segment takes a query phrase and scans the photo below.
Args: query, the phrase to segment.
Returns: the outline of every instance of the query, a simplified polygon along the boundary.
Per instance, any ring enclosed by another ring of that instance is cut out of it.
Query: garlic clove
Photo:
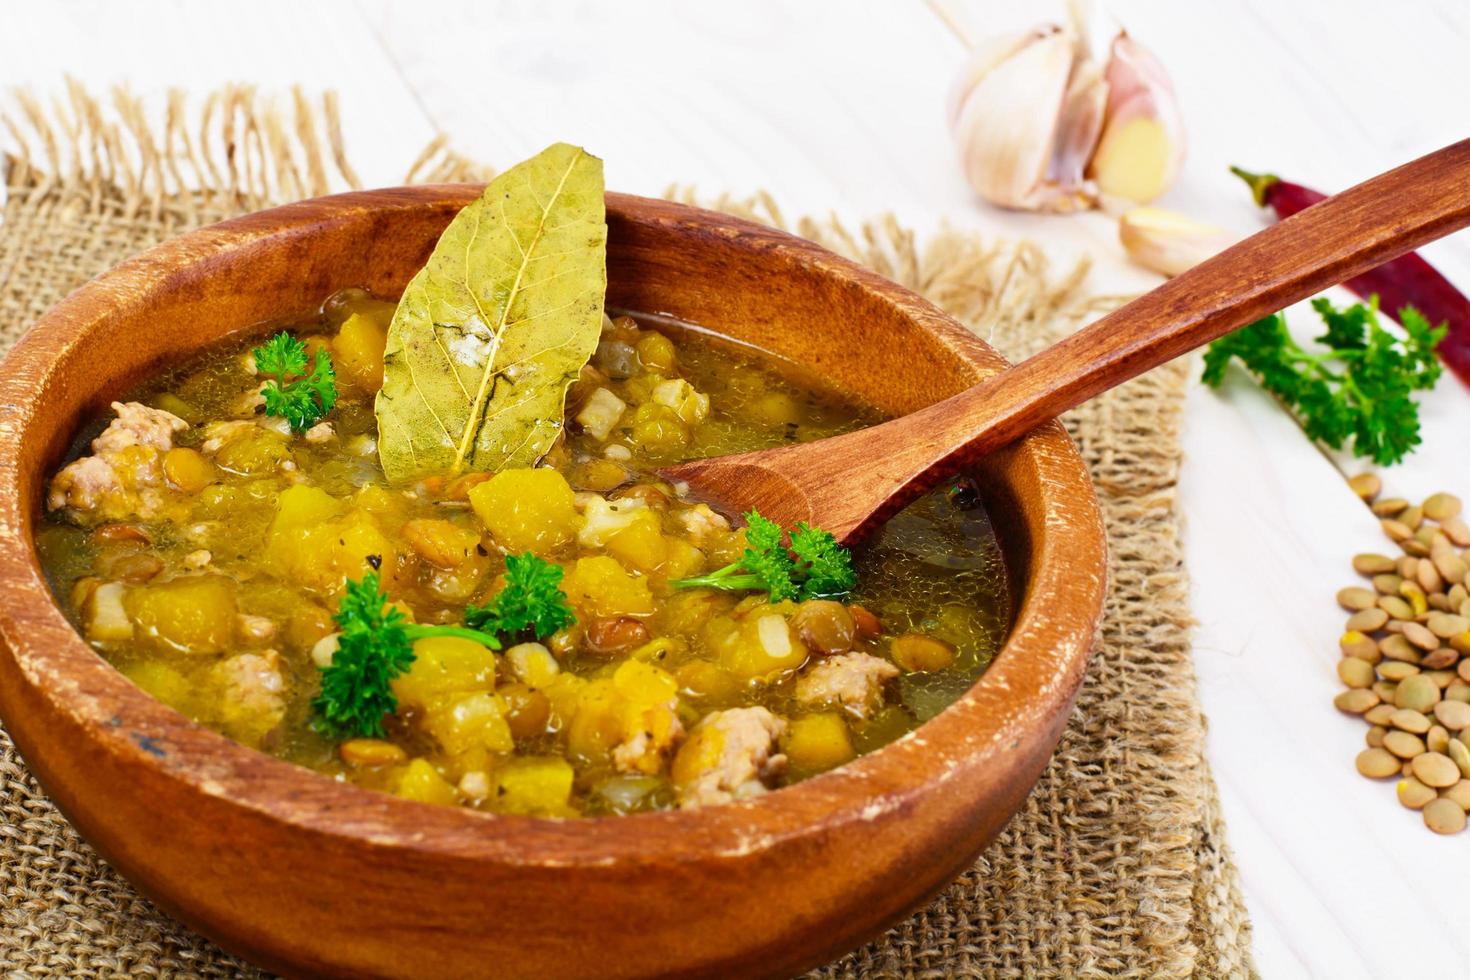
[[[1053,32],[1056,27],[1039,27],[1027,31],[990,38],[982,42],[975,47],[951,87],[947,101],[947,118],[952,129],[957,126],[965,100],[977,85],[997,67],[1029,44]]]
[[[1074,60],[1074,36],[1053,26],[1034,33],[1029,41],[989,68],[962,98],[953,124],[966,177],[978,195],[995,204],[1018,209],[1069,211],[1088,206],[1087,195],[1075,188],[1058,186],[1048,180]]]
[[[1185,141],[1182,120],[1174,90],[1162,66],[1154,56],[1125,33],[1120,33],[1113,41],[1105,77],[1108,85],[1107,120],[1088,172],[1103,195],[1145,204],[1155,199],[1171,186],[1183,164]]]
[[[1126,212],[1119,220],[1119,238],[1129,258],[1144,267],[1169,277],[1176,276],[1234,243],[1238,237],[1220,228],[1197,221],[1181,214],[1152,207],[1139,207]]]
[[[1048,183],[1056,188],[1059,196],[1068,191],[1081,207],[1089,207],[1096,203],[1095,186],[1086,179],[1085,173],[1098,141],[1104,124],[1108,87],[1100,69],[1091,60],[1077,60],[1074,65],[1062,107],[1047,175]]]

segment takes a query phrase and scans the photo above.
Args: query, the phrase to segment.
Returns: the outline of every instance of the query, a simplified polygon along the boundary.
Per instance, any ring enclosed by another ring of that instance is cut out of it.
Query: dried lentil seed
[[[1359,753],[1356,759],[1356,766],[1359,773],[1368,778],[1381,779],[1391,777],[1398,774],[1400,769],[1400,761],[1390,753],[1381,748],[1369,748]]]
[[[1451,799],[1463,808],[1470,809],[1470,778],[1464,778],[1451,787],[1440,791],[1441,798]]]
[[[1439,638],[1425,626],[1417,622],[1405,622],[1403,629],[1403,635],[1409,642],[1425,651],[1433,651],[1439,647]]]
[[[1391,729],[1384,737],[1383,748],[1399,758],[1405,760],[1411,760],[1427,751],[1427,747],[1420,737],[1411,733]]]
[[[1455,679],[1448,685],[1443,694],[1443,700],[1470,704],[1470,685],[1461,680]]]
[[[1400,803],[1407,808],[1417,810],[1422,808],[1431,801],[1437,799],[1437,794],[1435,790],[1425,785],[1416,778],[1411,775],[1400,780],[1396,788]]]
[[[1381,478],[1376,474],[1369,472],[1353,475],[1348,480],[1348,484],[1355,494],[1366,503],[1371,504],[1381,492],[1382,486]]]
[[[1401,512],[1396,518],[1398,522],[1409,528],[1411,532],[1417,531],[1423,522],[1424,516],[1422,508],[1416,505]]]
[[[1456,733],[1470,726],[1470,705],[1457,700],[1442,700],[1434,706],[1433,711],[1435,718],[1449,730]]]
[[[1440,523],[1440,530],[1457,546],[1463,548],[1470,547],[1470,524],[1465,521],[1463,517],[1458,515]]]
[[[1433,832],[1444,835],[1454,834],[1463,830],[1467,823],[1466,810],[1454,801],[1445,796],[1425,804],[1422,811],[1425,825]]]
[[[1397,684],[1419,673],[1419,668],[1414,664],[1397,660],[1393,660],[1378,664],[1378,672],[1381,680]]]
[[[1425,500],[1421,507],[1423,515],[1437,522],[1442,522],[1461,514],[1462,504],[1459,498],[1449,493],[1441,492],[1432,495]]]
[[[1397,709],[1393,705],[1387,704],[1380,704],[1369,710],[1362,716],[1371,724],[1377,726],[1384,726],[1388,724],[1388,720]]]
[[[1421,655],[1405,637],[1398,633],[1393,633],[1379,641],[1377,645],[1382,656],[1390,660],[1413,664],[1417,664]]]
[[[1424,675],[1430,678],[1442,692],[1456,679],[1453,671],[1445,670],[1431,670],[1427,671],[1423,671]]]
[[[1351,632],[1370,633],[1380,629],[1388,622],[1389,616],[1385,611],[1375,605],[1374,607],[1361,610],[1351,615],[1347,620],[1346,629]],[[1466,628],[1470,628],[1469,623]]]
[[[1351,689],[1368,689],[1376,679],[1373,665],[1365,660],[1352,656],[1346,656],[1339,661],[1337,672],[1342,683]]]
[[[1383,740],[1387,733],[1388,729],[1381,725],[1371,725],[1365,734],[1365,744],[1370,748],[1377,748],[1382,746]]]
[[[1371,690],[1351,689],[1342,692],[1334,698],[1334,704],[1339,710],[1351,714],[1360,714],[1379,704],[1382,699]]]
[[[1377,606],[1395,620],[1412,620],[1414,616],[1412,606],[1398,595],[1382,595],[1377,600]],[[1395,592],[1404,585],[1401,580],[1399,585],[1395,587]]]
[[[1403,580],[1396,572],[1378,574],[1373,576],[1371,581],[1374,588],[1380,595],[1396,597]]]
[[[1451,739],[1448,732],[1443,726],[1437,724],[1431,726],[1425,737],[1426,749],[1432,753],[1445,753]]]
[[[1364,553],[1355,556],[1352,562],[1354,569],[1361,574],[1367,576],[1393,572],[1398,565],[1393,558],[1374,553]]]
[[[1427,628],[1435,635],[1444,639],[1449,639],[1470,629],[1470,619],[1453,614],[1437,613],[1429,616],[1426,622]]]
[[[1363,633],[1355,630],[1348,630],[1340,639],[1340,650],[1344,657],[1359,659],[1372,664],[1382,659],[1378,649],[1377,643]]]
[[[1470,569],[1470,565],[1462,558],[1454,554],[1444,554],[1432,560],[1435,567],[1446,582],[1451,584],[1450,594],[1446,596],[1448,602],[1457,607],[1464,599],[1457,599],[1453,593],[1453,588],[1458,587],[1464,592],[1462,583]]]
[[[1455,764],[1458,768],[1462,778],[1470,779],[1470,750],[1460,739],[1450,739],[1446,747],[1446,754]]]
[[[1397,543],[1402,543],[1412,537],[1413,530],[1400,521],[1392,519],[1383,519],[1381,523],[1382,530],[1390,539]]]
[[[1447,755],[1434,751],[1429,751],[1418,756],[1411,760],[1414,777],[1427,786],[1437,789],[1453,786],[1461,777],[1458,766]]]
[[[1416,581],[1405,580],[1399,590],[1400,596],[1407,600],[1413,612],[1413,617],[1417,618],[1427,612],[1427,603],[1425,593]]]
[[[1429,731],[1431,723],[1428,717],[1421,712],[1411,709],[1401,708],[1394,711],[1389,721],[1389,725],[1395,729],[1415,734],[1421,735]]]
[[[1416,673],[1403,679],[1399,684],[1395,694],[1395,704],[1400,708],[1407,708],[1421,712],[1430,710],[1441,698],[1440,690],[1433,680],[1421,674]]]
[[[1385,680],[1378,680],[1369,690],[1381,700],[1387,702],[1392,703],[1397,686],[1396,682]]]
[[[1439,593],[1445,588],[1445,583],[1438,570],[1431,560],[1420,560],[1417,570],[1417,580],[1421,587],[1428,593]]]
[[[1345,609],[1354,612],[1374,607],[1378,598],[1371,589],[1359,587],[1351,587],[1340,590],[1337,594],[1337,602]]]
[[[1381,517],[1390,517],[1399,513],[1408,508],[1409,502],[1402,498],[1382,498],[1374,502],[1370,508],[1375,515]]]
[[[1454,666],[1459,658],[1458,654],[1452,649],[1446,647],[1430,652],[1420,660],[1420,668],[1428,672],[1437,672],[1444,668]]]

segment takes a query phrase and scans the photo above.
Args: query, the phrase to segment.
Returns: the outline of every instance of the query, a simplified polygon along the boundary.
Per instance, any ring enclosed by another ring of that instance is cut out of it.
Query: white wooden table
[[[1097,285],[1108,289],[1146,287],[1151,281],[1118,259],[1112,221],[1101,214],[1062,219],[1001,214],[976,204],[959,176],[943,118],[944,93],[962,54],[954,38],[917,2],[723,3],[346,2],[124,3],[0,1],[0,83],[57,93],[67,72],[95,89],[122,80],[146,96],[175,84],[199,92],[230,80],[341,91],[347,147],[367,184],[393,183],[435,131],[448,131],[465,154],[504,164],[558,139],[582,143],[606,159],[610,187],[655,194],[675,180],[707,191],[769,189],[790,213],[831,208],[850,218],[890,210],[920,229],[940,222],[1086,247],[1102,258]],[[1332,710],[1340,619],[1331,595],[1350,579],[1350,555],[1381,547],[1376,526],[1333,468],[1274,406],[1248,385],[1232,384],[1223,396],[1197,389],[1188,398],[1184,501],[1201,692],[1211,724],[1209,751],[1255,926],[1256,960],[1266,977],[1470,976],[1464,885],[1470,881],[1470,835],[1437,839],[1395,801],[1391,785],[1366,782],[1352,770],[1364,726]],[[1193,140],[1182,182],[1161,204],[1245,232],[1262,220],[1226,167],[1234,162],[1335,190],[1470,132],[1470,7],[1461,0],[1406,0],[1391,6],[1366,0],[1226,0],[1206,5],[1114,0],[1109,8],[1171,68]],[[1416,497],[1444,487],[1470,498],[1470,394],[1448,378],[1426,407],[1426,447],[1385,478],[1392,493]],[[981,34],[1060,15],[1058,3],[956,0]],[[1427,250],[1445,272],[1470,289],[1470,234]]]

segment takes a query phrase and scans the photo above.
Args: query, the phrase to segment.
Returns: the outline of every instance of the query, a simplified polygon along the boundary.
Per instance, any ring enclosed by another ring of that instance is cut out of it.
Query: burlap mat
[[[1067,422],[1096,480],[1110,535],[1112,588],[1101,641],[1060,749],[1021,812],[979,862],[930,905],[872,944],[812,974],[825,977],[1057,976],[1218,977],[1251,974],[1248,926],[1203,750],[1204,722],[1195,695],[1176,497],[1184,366],[1162,368],[1073,412]],[[234,88],[187,112],[180,96],[150,125],[135,101],[121,94],[105,107],[75,89],[66,104],[42,108],[22,98],[8,125],[28,148],[10,163],[0,240],[0,342],[4,347],[66,292],[124,258],[184,229],[264,204],[357,184],[342,152],[333,101],[268,106],[250,90]],[[254,971],[162,915],[103,863],[55,811],[0,732],[0,963],[10,975],[108,975],[126,972],[234,976]],[[947,230],[921,246],[891,218],[849,232],[833,221],[796,221],[795,228],[924,293],[1016,358],[1050,342],[1110,300],[1083,296],[1084,266],[1055,275],[1036,246],[996,244]],[[468,179],[483,172],[435,142],[416,163],[411,179]],[[778,224],[786,223],[768,198],[713,203]]]

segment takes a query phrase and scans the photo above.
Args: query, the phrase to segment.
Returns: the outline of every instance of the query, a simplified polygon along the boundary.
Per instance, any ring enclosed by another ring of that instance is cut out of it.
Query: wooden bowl
[[[252,324],[311,316],[328,294],[352,285],[395,296],[427,258],[440,231],[478,188],[439,186],[337,195],[246,216],[168,241],[76,291],[41,319],[0,368],[0,624],[0,712],[16,744],[59,808],[110,863],[167,911],[229,949],[266,967],[298,975],[468,976],[788,975],[849,950],[922,903],[972,862],[1022,802],[1053,751],[1083,673],[1105,595],[1105,540],[1092,487],[1075,447],[1055,422],[992,458],[979,474],[1013,572],[1019,607],[1012,635],[992,666],[959,701],[911,735],[828,774],[750,801],[691,812],[568,821],[499,816],[411,802],[337,782],[230,742],[142,693],[82,641],[53,601],[32,540],[44,486],[81,421],[157,369]],[[904,413],[959,390],[1006,362],[925,300],[806,241],[717,213],[614,193],[608,195],[610,305],[707,324],[808,364],[890,413]]]

